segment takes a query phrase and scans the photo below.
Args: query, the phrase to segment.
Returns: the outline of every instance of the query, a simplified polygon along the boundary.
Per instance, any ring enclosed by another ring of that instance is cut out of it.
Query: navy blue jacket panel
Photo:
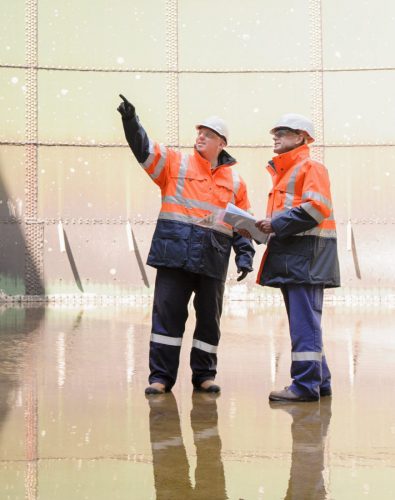
[[[217,231],[191,224],[175,221],[159,219],[154,233],[148,258],[147,264],[156,268],[162,267],[183,269],[193,273],[202,274],[225,281],[228,268],[230,254],[233,246],[236,255],[236,264],[239,269],[244,268],[252,271],[252,262],[255,251],[250,241],[237,235],[233,238]]]

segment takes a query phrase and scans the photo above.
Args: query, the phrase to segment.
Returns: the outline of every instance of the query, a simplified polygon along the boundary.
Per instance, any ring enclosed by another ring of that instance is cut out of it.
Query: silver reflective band
[[[178,178],[176,188],[176,197],[182,197],[186,178],[185,177],[187,171],[190,155],[186,154],[182,154],[181,156],[181,160],[178,174]]]
[[[232,170],[233,184],[233,193],[231,202],[234,204],[235,204],[236,196],[239,190],[240,186],[240,177],[237,171]]]
[[[155,450],[163,450],[167,449],[171,447],[178,447],[183,445],[183,442],[181,437],[172,437],[172,438],[165,440],[156,442],[152,442],[152,448]]]
[[[147,159],[141,164],[146,171],[149,167],[150,167],[154,160],[155,156],[154,148],[154,144],[152,140],[150,138],[149,141],[149,155]]]
[[[194,440],[197,441],[211,438],[212,437],[217,436],[219,435],[217,426],[215,426],[202,430],[203,431],[198,431],[194,433]]]
[[[289,209],[293,208],[293,204],[295,196],[295,187],[296,179],[297,175],[303,164],[304,163],[300,163],[295,169],[292,173],[286,187],[286,193],[284,205],[285,209]]]
[[[316,208],[312,206],[311,202],[305,202],[301,204],[301,208],[304,210],[319,223],[321,223],[325,218]]]
[[[302,233],[299,233],[293,236],[301,236],[301,237],[310,235],[317,236],[323,238],[329,238],[336,239],[337,235],[335,230],[331,230],[327,229],[319,228],[316,227]]]
[[[304,200],[309,199],[321,202],[326,205],[329,209],[332,209],[332,204],[330,200],[326,198],[321,194],[317,192],[309,191],[307,191],[303,193],[302,200]]]
[[[193,215],[187,215],[169,212],[165,212],[161,211],[158,217],[158,220],[169,220],[183,222],[200,226],[201,217],[191,216]],[[213,229],[228,236],[232,236],[234,231],[226,227],[219,224],[215,224],[209,229]]]
[[[162,145],[160,145],[161,157],[157,164],[153,173],[151,176],[152,179],[156,179],[161,173],[165,164],[167,156],[167,152],[166,148]]]
[[[292,352],[292,361],[316,361],[321,362],[322,360],[322,353],[320,352]]]
[[[222,207],[206,202],[194,199],[183,197],[185,196],[163,196],[162,199],[162,203],[178,204],[182,206],[186,206],[188,208],[196,208],[211,211],[211,212],[216,211],[222,208]]]
[[[204,351],[210,353],[216,354],[217,352],[217,346],[214,346],[199,340],[194,339],[192,345],[192,346],[196,348]]]
[[[150,341],[158,343],[173,346],[181,346],[182,341],[182,337],[175,338],[158,334],[152,333],[151,336]]]
[[[312,453],[322,452],[323,448],[322,444],[306,443],[300,443],[294,442],[292,447],[293,451],[297,451],[301,452]]]

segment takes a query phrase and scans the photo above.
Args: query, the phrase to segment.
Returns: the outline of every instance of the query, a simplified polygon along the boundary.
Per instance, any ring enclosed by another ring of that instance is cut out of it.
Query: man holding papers
[[[277,155],[269,163],[267,169],[272,177],[273,187],[269,194],[267,209],[267,218],[256,222],[256,226],[261,232],[270,236],[257,279],[257,284],[281,288],[288,316],[292,348],[291,384],[282,390],[270,392],[269,399],[273,401],[290,402],[316,401],[321,397],[331,395],[331,377],[323,349],[321,322],[324,288],[340,286],[339,268],[337,250],[336,226],[333,214],[329,179],[327,169],[321,164],[311,159],[308,144],[314,141],[313,123],[302,115],[288,114],[283,116],[271,131],[274,139],[274,151]]]

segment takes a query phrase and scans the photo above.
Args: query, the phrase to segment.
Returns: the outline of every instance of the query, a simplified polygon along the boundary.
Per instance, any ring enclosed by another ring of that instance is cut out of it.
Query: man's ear
[[[301,140],[299,144],[299,146],[307,143],[307,139],[305,135],[304,134],[300,134]]]

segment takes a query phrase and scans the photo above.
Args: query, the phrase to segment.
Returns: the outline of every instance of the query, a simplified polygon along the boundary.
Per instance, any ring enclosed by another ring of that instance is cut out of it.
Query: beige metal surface
[[[145,261],[160,202],[160,191],[146,178],[127,148],[117,110],[119,92],[131,99],[151,137],[169,146],[190,148],[194,141],[194,124],[206,116],[218,113],[228,121],[231,134],[229,152],[237,158],[239,172],[246,179],[254,212],[262,217],[270,180],[263,168],[272,155],[269,130],[280,114],[291,111],[309,115],[315,123],[317,139],[312,156],[324,161],[330,172],[339,237],[340,261],[344,288],[335,294],[388,297],[393,295],[395,271],[392,256],[394,219],[394,154],[393,125],[394,119],[393,2],[382,0],[371,3],[310,0],[259,1],[159,0],[154,2],[117,0],[111,3],[99,0],[93,12],[91,2],[73,0],[57,4],[48,0],[3,1],[3,21],[0,27],[0,212],[0,291],[9,295],[82,294],[69,270],[73,263],[56,250],[56,225],[62,221],[85,292],[100,294],[140,293],[141,277],[136,263],[127,271],[123,268],[131,260],[125,232],[129,220],[141,241],[142,257]],[[347,223],[351,221],[362,279],[357,278],[347,236]],[[111,269],[123,269],[121,280],[105,273],[111,260]],[[249,276],[249,293],[257,297],[260,293]],[[21,260],[19,249],[23,247],[25,254]],[[230,266],[231,280],[236,270]]]
[[[147,400],[144,395],[148,372],[147,361],[150,326],[150,307],[97,307],[1,308],[0,316],[0,498],[16,500],[24,498],[45,500],[80,499],[235,499],[334,499],[367,498],[389,500],[393,498],[393,470],[395,466],[395,416],[393,378],[394,341],[392,333],[395,316],[393,308],[327,307],[324,315],[325,349],[333,376],[333,397],[312,403],[270,406],[267,397],[271,389],[281,387],[289,382],[290,349],[286,316],[281,305],[252,307],[240,302],[227,302],[223,321],[217,382],[223,387],[219,398],[192,394],[188,362],[193,324],[189,322],[184,339],[179,377],[173,393]]]

